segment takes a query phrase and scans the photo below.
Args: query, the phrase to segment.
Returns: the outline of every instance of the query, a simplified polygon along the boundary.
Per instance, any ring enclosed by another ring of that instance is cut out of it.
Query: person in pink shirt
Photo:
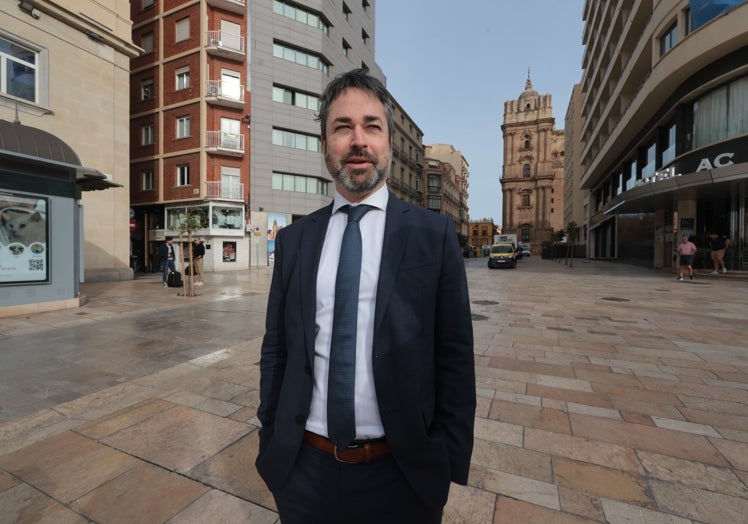
[[[679,274],[678,281],[684,281],[684,270],[687,268],[690,281],[694,279],[692,265],[697,249],[696,245],[690,241],[690,237],[687,233],[682,236],[682,242],[678,245],[677,252],[679,255]]]

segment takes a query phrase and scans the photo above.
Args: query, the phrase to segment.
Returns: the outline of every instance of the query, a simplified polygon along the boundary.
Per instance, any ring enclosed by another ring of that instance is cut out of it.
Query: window
[[[672,124],[665,132],[664,139],[664,149],[662,153],[662,165],[664,166],[668,164],[673,161],[676,155],[676,130],[677,132],[676,124]]]
[[[343,16],[345,20],[349,20],[349,15],[353,13],[344,1],[342,5],[343,12]]]
[[[190,136],[190,117],[188,116],[177,117],[177,123],[176,138],[185,138]]]
[[[190,71],[189,67],[184,67],[176,70],[176,90],[181,90],[186,89],[190,87]]]
[[[676,45],[678,36],[677,31],[677,24],[673,24],[663,35],[660,40],[660,54],[663,55]]]
[[[362,32],[361,32],[363,44],[366,45],[368,44],[369,37],[370,38],[367,32],[362,28]]]
[[[144,10],[147,8],[153,7],[154,1],[152,0],[142,0],[141,9]]]
[[[347,57],[348,55],[349,57],[349,52],[351,48],[351,47],[345,39],[343,39],[342,42],[342,47],[343,55]]]
[[[149,53],[154,51],[154,36],[153,32],[148,32],[141,35],[141,42],[140,46],[144,49],[145,53]]]
[[[221,96],[231,98],[237,100],[243,100],[242,91],[243,87],[241,84],[239,72],[231,70],[223,69],[221,71],[220,94]]]
[[[521,197],[521,206],[525,207],[529,207],[530,205],[530,195],[528,194],[522,194]]]
[[[273,9],[274,13],[278,14],[316,28],[321,30],[325,35],[329,34],[329,23],[316,13],[301,7],[292,5],[280,0],[274,0],[273,5]]]
[[[530,228],[528,227],[522,227],[520,231],[521,237],[521,239],[523,243],[530,242]]]
[[[221,189],[220,194],[221,198],[234,199],[242,199],[242,186],[240,182],[240,169],[238,168],[224,166],[221,170]]]
[[[154,144],[155,140],[154,135],[154,128],[153,124],[146,124],[141,127],[141,145],[145,146],[146,145],[150,145]]]
[[[318,55],[308,52],[292,48],[282,44],[274,43],[273,48],[273,57],[280,58],[300,65],[319,70],[326,74],[329,74],[329,65]]]
[[[531,169],[529,164],[524,164],[522,168],[522,173],[523,177],[530,177],[531,173]]]
[[[184,18],[179,20],[175,24],[175,42],[180,42],[189,39],[190,35],[190,18]]]
[[[437,195],[429,195],[427,198],[427,208],[429,209],[436,210],[440,210],[441,208],[441,196]]]
[[[241,133],[240,128],[241,124],[240,120],[222,117],[221,120],[221,147],[233,149],[242,149]]]
[[[273,144],[280,146],[316,152],[320,152],[320,140],[318,136],[277,129],[273,129],[272,140]]]
[[[315,95],[303,93],[292,89],[274,85],[273,88],[273,101],[316,111],[319,110],[319,98]]]
[[[367,11],[370,6],[370,2],[369,4],[368,0],[362,0],[362,7],[364,12],[368,12]]]
[[[313,177],[301,175],[297,175],[280,172],[273,172],[272,179],[272,189],[279,190],[299,192],[328,196],[330,183],[324,180]]]
[[[141,191],[148,191],[153,190],[153,169],[146,169],[141,172]]]
[[[153,99],[155,95],[155,91],[154,82],[152,79],[148,79],[141,82],[141,101],[149,100]]]
[[[719,141],[748,133],[748,76],[744,76],[703,96],[693,104],[693,148],[701,147]]]
[[[38,67],[39,57],[37,52],[13,42],[0,38],[0,80],[1,84],[0,91],[4,94],[15,96],[31,102],[37,102],[39,83],[39,74]]]
[[[627,168],[625,174],[625,189],[627,190],[631,189],[635,187],[637,176],[637,161],[632,161],[627,164]]]
[[[189,164],[182,164],[177,166],[177,186],[186,186],[190,185],[190,168]]]
[[[437,174],[428,174],[428,191],[432,193],[438,193],[441,188],[441,177]]]
[[[641,178],[647,178],[655,174],[656,166],[656,143],[652,142],[646,149],[646,164],[642,167]]]

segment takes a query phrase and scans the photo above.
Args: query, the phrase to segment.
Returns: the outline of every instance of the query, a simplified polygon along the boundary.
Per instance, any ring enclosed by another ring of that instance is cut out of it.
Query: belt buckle
[[[347,464],[355,464],[358,462],[350,461],[346,461],[339,457],[338,452],[338,446],[334,444],[333,450],[334,458],[339,462]],[[350,449],[355,449],[359,446],[354,446]]]

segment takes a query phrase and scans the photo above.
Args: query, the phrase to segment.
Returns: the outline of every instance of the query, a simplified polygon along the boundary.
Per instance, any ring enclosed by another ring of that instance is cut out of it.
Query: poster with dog
[[[41,281],[48,281],[48,199],[0,191],[0,284]]]

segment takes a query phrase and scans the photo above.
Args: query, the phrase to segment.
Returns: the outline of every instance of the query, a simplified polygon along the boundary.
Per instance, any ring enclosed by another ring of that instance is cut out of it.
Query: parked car
[[[515,268],[517,264],[517,256],[513,244],[509,243],[502,243],[498,244],[493,244],[490,249],[488,261],[488,268],[497,268],[502,267]]]
[[[521,253],[523,257],[527,257],[531,256],[531,249],[529,245],[527,244],[520,244],[520,253]]]

